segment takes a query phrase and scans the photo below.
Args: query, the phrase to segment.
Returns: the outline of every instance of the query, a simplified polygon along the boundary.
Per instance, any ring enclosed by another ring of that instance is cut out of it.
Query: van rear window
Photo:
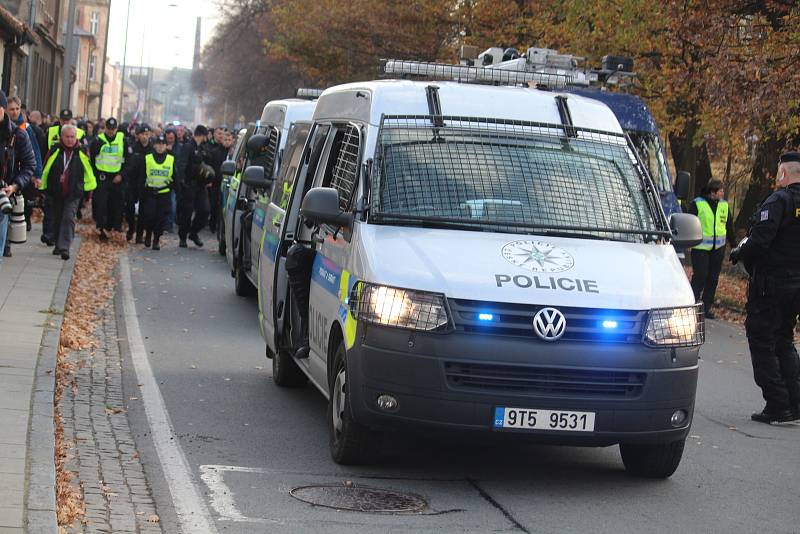
[[[561,234],[570,236],[638,242],[664,235],[666,228],[652,184],[630,149],[626,137],[620,134],[576,129],[576,136],[567,136],[561,125],[443,117],[433,122],[433,117],[385,117],[382,123],[372,187],[371,222],[391,224],[460,227],[466,229],[529,234]]]

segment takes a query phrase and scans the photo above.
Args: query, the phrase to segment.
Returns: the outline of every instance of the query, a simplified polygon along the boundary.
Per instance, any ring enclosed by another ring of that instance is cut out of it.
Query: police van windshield
[[[664,192],[672,192],[672,181],[669,174],[663,148],[657,134],[649,132],[629,132],[630,137],[642,161],[647,167],[649,173],[657,189]]]
[[[641,242],[668,235],[652,184],[639,168],[624,135],[551,125],[481,119],[457,119],[445,117],[385,117],[382,123],[371,193],[370,221],[374,223],[445,227],[496,232],[548,235]]]

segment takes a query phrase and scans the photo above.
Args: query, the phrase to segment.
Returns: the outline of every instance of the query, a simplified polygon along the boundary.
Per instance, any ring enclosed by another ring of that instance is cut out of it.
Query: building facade
[[[110,7],[110,0],[78,0],[73,36],[75,47],[74,73],[72,77],[71,104],[73,115],[95,119],[101,116],[102,102],[106,80],[104,75],[107,55],[107,48]]]

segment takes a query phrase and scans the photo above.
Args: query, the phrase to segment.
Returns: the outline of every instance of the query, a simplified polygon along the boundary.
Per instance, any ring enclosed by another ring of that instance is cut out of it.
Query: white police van
[[[246,131],[237,148],[234,160],[226,161],[222,167],[223,175],[230,176],[227,195],[223,195],[224,201],[221,222],[224,247],[219,248],[225,255],[233,276],[235,293],[240,296],[247,296],[254,293],[257,285],[259,253],[265,220],[265,210],[275,177],[279,171],[283,153],[292,130],[298,121],[310,121],[317,102],[294,98],[268,102],[263,109],[259,124],[248,138]]]
[[[671,243],[690,247],[702,239],[698,219],[684,213],[665,218],[656,190],[611,110],[602,102],[578,96],[523,88],[392,80],[348,84],[327,89],[318,101],[305,147],[295,149],[286,206],[271,202],[266,210],[267,226],[261,252],[259,291],[260,321],[276,383],[287,386],[311,381],[328,399],[331,455],[339,463],[369,462],[375,450],[374,430],[399,425],[521,434],[542,442],[594,446],[620,445],[626,470],[640,476],[667,477],[677,468],[692,419],[698,369],[698,350],[704,339],[704,319]],[[315,249],[310,289],[310,357],[294,359],[300,312],[287,285],[286,251],[293,242]]]

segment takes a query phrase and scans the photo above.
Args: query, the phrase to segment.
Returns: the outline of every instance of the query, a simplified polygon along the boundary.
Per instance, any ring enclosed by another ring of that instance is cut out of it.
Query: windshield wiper
[[[543,230],[534,232],[537,235],[542,235],[554,237],[560,237],[582,239],[602,240],[609,241],[617,241],[619,240],[608,237],[603,237],[595,234],[566,231],[559,231]]]
[[[414,227],[437,229],[450,229],[472,231],[489,231],[479,226],[479,221],[473,224],[461,222],[461,223],[442,221],[431,219],[421,216],[405,216],[401,217],[389,216],[380,216],[378,217],[373,217],[372,222],[379,224],[389,224],[397,226]]]

